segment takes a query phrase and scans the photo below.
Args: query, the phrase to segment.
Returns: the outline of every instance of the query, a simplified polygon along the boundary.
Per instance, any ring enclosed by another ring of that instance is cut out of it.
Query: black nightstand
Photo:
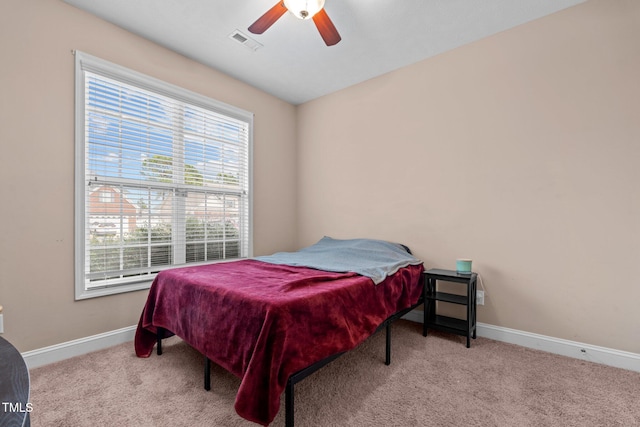
[[[425,270],[426,290],[425,306],[426,314],[426,328],[431,328],[468,337],[467,338],[466,347],[470,348],[470,338],[476,339],[476,299],[477,277],[477,273],[471,273],[465,274],[450,270],[435,269]],[[444,302],[453,304],[464,305],[467,307],[467,312],[466,319],[460,319],[436,314],[436,301]],[[437,286],[437,281],[442,281],[460,283],[466,285],[466,295],[460,295],[449,293],[439,292]]]

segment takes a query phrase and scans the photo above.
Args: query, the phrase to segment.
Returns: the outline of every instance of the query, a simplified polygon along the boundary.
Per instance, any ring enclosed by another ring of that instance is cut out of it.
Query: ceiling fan
[[[288,10],[296,17],[303,20],[312,19],[327,46],[331,46],[340,42],[341,38],[337,30],[325,11],[324,6],[325,0],[281,0],[253,23],[248,29],[252,33],[257,34],[261,34],[269,28]]]

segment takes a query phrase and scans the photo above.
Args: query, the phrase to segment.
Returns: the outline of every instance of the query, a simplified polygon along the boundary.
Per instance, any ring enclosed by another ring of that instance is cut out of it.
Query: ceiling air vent
[[[252,39],[250,37],[236,29],[234,32],[229,35],[229,37],[239,43],[253,51],[255,51],[264,46],[263,45]]]

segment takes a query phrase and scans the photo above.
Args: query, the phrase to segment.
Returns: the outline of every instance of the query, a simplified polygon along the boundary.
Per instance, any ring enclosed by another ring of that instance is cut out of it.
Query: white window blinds
[[[141,288],[140,283],[147,285],[158,271],[175,266],[250,256],[250,185],[251,114],[81,53],[76,51],[76,154],[76,231],[81,237],[76,239],[78,267],[76,277],[76,298]]]

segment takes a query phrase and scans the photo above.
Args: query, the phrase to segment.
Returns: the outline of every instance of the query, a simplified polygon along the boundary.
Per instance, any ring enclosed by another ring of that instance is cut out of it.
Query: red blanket
[[[243,418],[265,425],[271,422],[279,409],[281,395],[291,374],[331,355],[352,349],[371,335],[388,316],[417,303],[422,291],[422,265],[404,267],[380,284],[374,285],[372,279],[352,273],[327,272],[308,268],[269,264],[255,260],[241,260],[232,262],[174,269],[159,273],[152,286],[137,329],[135,340],[136,354],[140,357],[149,357],[156,342],[157,327],[162,327],[174,333],[216,363],[242,379],[236,398],[235,409]]]

